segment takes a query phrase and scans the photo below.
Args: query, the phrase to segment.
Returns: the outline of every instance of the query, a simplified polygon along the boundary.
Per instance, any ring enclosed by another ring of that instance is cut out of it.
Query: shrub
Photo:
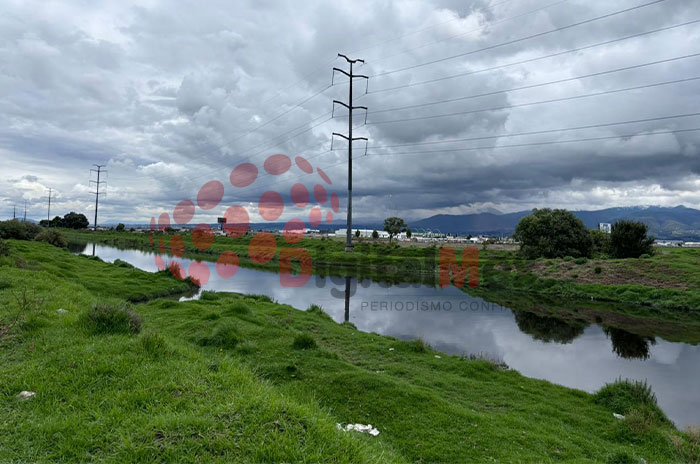
[[[610,234],[597,229],[593,229],[589,231],[592,241],[592,253],[597,254],[608,255],[611,251],[611,239]]]
[[[646,417],[660,423],[669,422],[662,410],[658,407],[656,397],[651,388],[645,381],[620,380],[607,384],[594,394],[594,401],[598,404],[602,405],[612,412],[624,415],[628,415],[633,411],[637,414],[641,413]]]
[[[645,253],[641,255],[638,257],[641,259],[647,259],[651,258],[651,255],[647,253]]]
[[[587,263],[587,259],[585,258],[578,258],[573,262],[578,265],[582,265]]]
[[[10,220],[0,222],[0,238],[4,239],[33,240],[43,229],[38,225],[28,222],[22,222],[16,219]]]
[[[116,306],[105,304],[99,304],[94,306],[86,313],[82,316],[83,324],[92,332],[96,334],[135,334],[140,332],[142,323],[141,317],[137,313],[127,306]]]
[[[294,339],[292,346],[295,349],[311,349],[316,348],[317,345],[314,339],[310,335],[306,334],[298,334]]]
[[[0,257],[7,256],[11,255],[10,254],[10,247],[8,243],[2,239],[0,239]]]
[[[600,266],[596,266],[594,269],[594,273],[597,274],[601,274],[602,272],[602,268]]]
[[[535,258],[539,257],[554,258],[567,256],[580,257],[590,256],[592,249],[592,239],[583,222],[571,212],[563,209],[546,209],[535,209],[533,213],[521,219],[516,228],[514,236],[521,244],[521,251],[527,258]]]
[[[68,246],[67,242],[63,236],[60,232],[56,230],[50,229],[51,230],[46,230],[38,234],[35,238],[36,241],[40,241],[45,242],[57,247],[61,248],[65,248]]]
[[[207,336],[200,336],[196,342],[201,346],[214,346],[224,348],[235,348],[237,344],[241,341],[239,336],[238,331],[234,325],[230,323],[225,323],[218,326]]]
[[[123,232],[125,229],[125,225],[123,223],[119,223],[116,227],[115,231],[116,230],[118,232]]]
[[[645,254],[649,255],[653,254],[653,247],[654,237],[647,236],[647,225],[641,222],[622,220],[612,224],[611,237],[611,254],[616,258],[637,258]]]

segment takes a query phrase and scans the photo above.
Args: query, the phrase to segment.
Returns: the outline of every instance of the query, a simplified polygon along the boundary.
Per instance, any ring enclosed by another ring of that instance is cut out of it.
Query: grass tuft
[[[209,335],[196,337],[196,342],[201,346],[213,346],[221,348],[235,348],[241,341],[237,328],[231,322],[226,322],[219,325],[212,330]]]
[[[300,334],[295,337],[292,346],[295,349],[303,349],[303,350],[316,348],[317,346],[316,342],[313,337],[308,334]]]
[[[235,315],[247,315],[251,313],[250,307],[243,302],[244,301],[237,300],[230,305],[226,311],[227,313]]]
[[[164,337],[156,332],[147,332],[140,337],[139,340],[140,347],[150,356],[157,357],[170,354],[171,352],[167,342]]]
[[[430,347],[422,338],[417,338],[417,339],[406,343],[410,351],[413,351],[417,353],[425,353],[429,351]]]
[[[99,304],[94,306],[88,311],[81,316],[81,321],[88,330],[95,334],[136,334],[140,332],[142,324],[142,320],[140,316],[129,307],[124,305],[116,306],[105,304]]]
[[[654,424],[669,423],[668,419],[658,405],[656,396],[649,385],[644,381],[635,381],[627,379],[620,379],[612,383],[609,383],[602,387],[594,396],[594,401],[598,404],[602,405],[612,412],[627,416],[632,415],[634,421],[638,426],[641,421],[645,422],[649,421]]]
[[[216,292],[212,291],[203,291],[201,294],[199,299],[202,301],[214,301],[219,299],[219,297]]]
[[[638,464],[639,461],[626,452],[622,451],[619,451],[609,456],[606,460],[606,464]]]

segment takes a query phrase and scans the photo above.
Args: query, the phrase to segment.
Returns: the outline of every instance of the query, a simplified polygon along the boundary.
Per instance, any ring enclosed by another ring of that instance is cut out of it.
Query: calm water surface
[[[605,329],[595,324],[574,326],[557,320],[522,311],[516,311],[472,297],[453,287],[441,288],[412,285],[393,286],[365,280],[358,282],[353,279],[313,277],[305,287],[287,288],[281,286],[278,274],[240,268],[231,279],[223,279],[217,274],[214,263],[204,263],[209,267],[211,278],[203,288],[209,290],[264,294],[280,302],[305,310],[312,303],[318,304],[337,321],[350,320],[359,330],[408,339],[420,337],[436,349],[453,354],[480,354],[500,360],[524,375],[591,392],[620,377],[648,381],[657,395],[660,406],[679,427],[700,423],[700,346],[667,341],[659,337],[641,337],[620,329]],[[157,270],[154,254],[137,250],[125,250],[95,244],[95,255],[106,261],[122,260],[151,273]],[[94,248],[92,244],[72,247],[74,252],[92,254]],[[177,259],[186,269],[193,260]],[[346,306],[346,288],[350,296]]]

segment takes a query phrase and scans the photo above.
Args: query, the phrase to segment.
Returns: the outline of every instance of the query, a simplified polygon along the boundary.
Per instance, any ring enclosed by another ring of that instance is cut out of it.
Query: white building
[[[360,237],[372,238],[373,230],[367,229],[353,229],[352,232],[353,238],[357,230],[361,231],[360,232]],[[347,229],[339,229],[335,231],[335,236],[340,237],[345,237]],[[389,233],[385,231],[378,230],[379,238],[389,238]],[[403,235],[403,238],[405,238],[405,233],[404,234],[400,234],[396,237],[400,239],[400,236]]]
[[[599,223],[598,226],[599,230],[606,233],[611,233],[611,229],[612,225],[609,223]]]

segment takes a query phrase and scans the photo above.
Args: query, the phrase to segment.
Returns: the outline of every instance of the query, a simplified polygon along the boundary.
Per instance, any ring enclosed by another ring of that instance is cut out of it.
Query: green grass
[[[437,353],[420,341],[408,342],[362,332],[334,322],[317,307],[305,312],[255,296],[217,293],[195,302],[154,299],[134,308],[143,320],[142,334],[86,331],[82,320],[97,303],[121,307],[127,303],[117,295],[127,286],[120,280],[139,281],[156,296],[171,285],[183,284],[162,274],[124,274],[125,268],[71,255],[61,249],[49,254],[45,244],[11,242],[12,258],[35,264],[21,269],[10,262],[0,267],[0,280],[9,284],[0,291],[0,320],[5,328],[18,309],[11,293],[28,287],[31,301],[21,319],[37,318],[43,322],[31,325],[17,324],[0,333],[3,359],[0,374],[0,462],[378,462],[621,462],[625,459],[652,462],[677,462],[696,458],[693,436],[679,432],[665,421],[650,420],[644,408],[627,409],[634,421],[615,420],[609,407],[617,401],[634,406],[646,394],[622,388],[593,395],[528,378],[488,360],[471,360]],[[370,423],[381,431],[378,437],[338,431],[335,423]],[[99,266],[100,273],[81,271],[81,279],[46,270],[64,267]],[[312,339],[315,349],[294,349],[295,340]],[[15,398],[22,389],[37,392],[30,401]],[[70,310],[66,314],[55,313],[58,307]]]

